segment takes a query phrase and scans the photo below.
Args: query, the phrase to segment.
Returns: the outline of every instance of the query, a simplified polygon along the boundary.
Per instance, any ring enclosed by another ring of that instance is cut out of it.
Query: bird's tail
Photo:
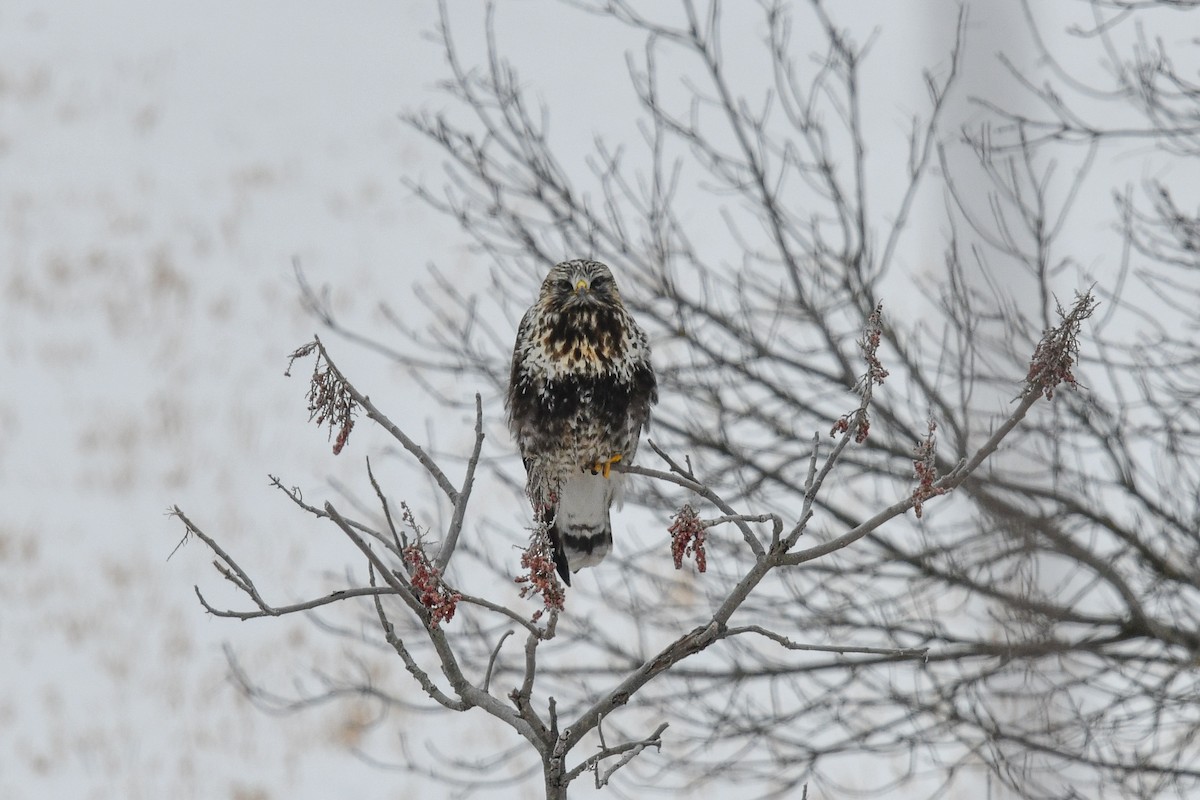
[[[548,534],[554,547],[557,569],[566,584],[570,586],[570,572],[598,564],[612,549],[612,534],[609,510],[624,476],[614,473],[607,478],[585,472],[564,482],[558,492],[558,500]]]

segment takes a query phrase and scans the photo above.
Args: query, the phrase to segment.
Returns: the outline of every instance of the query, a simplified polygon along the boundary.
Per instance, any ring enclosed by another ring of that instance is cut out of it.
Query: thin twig
[[[587,770],[595,770],[595,787],[600,788],[606,785],[616,771],[627,764],[647,747],[661,748],[661,736],[670,724],[664,721],[648,736],[641,740],[627,742],[609,747],[601,734],[601,751],[589,757],[565,774],[564,780],[570,782]],[[618,755],[623,756],[618,762],[606,771],[601,768],[601,761]]]
[[[358,597],[375,597],[396,594],[392,588],[366,587],[338,590],[319,598],[287,605],[277,606],[266,605],[256,611],[221,610],[210,605],[201,593],[198,587],[194,587],[196,595],[207,612],[219,617],[247,620],[269,616],[274,617],[310,610],[334,603]]]
[[[372,470],[369,455],[366,459],[367,472],[370,482],[376,494],[381,506],[389,529],[393,538],[397,553],[403,549],[404,545],[398,532],[395,526],[391,515],[388,501],[374,475]]]
[[[489,658],[482,687],[482,689],[485,693],[489,691],[493,670],[501,648],[506,640],[515,633],[514,629],[508,629],[499,639]]]
[[[357,390],[347,379],[330,357],[319,337],[314,337],[314,341],[329,368],[334,372],[356,403],[366,411],[368,417],[381,426],[411,454],[416,458],[437,483],[439,487],[452,503],[458,503],[458,492],[441,469],[430,456],[370,401],[368,397]]]
[[[270,483],[279,489],[296,505],[319,519],[332,519],[327,511],[307,503],[303,499],[298,490],[285,487],[277,476],[269,475]],[[360,522],[343,517],[347,525],[381,543],[398,558],[402,557],[401,548],[374,529]]]
[[[461,711],[468,709],[471,705],[462,700],[457,700],[450,697],[434,684],[429,674],[418,665],[399,636],[395,632],[394,628],[383,609],[380,597],[376,594],[374,602],[378,618],[386,640],[404,663],[407,670],[419,684],[429,697],[450,710]],[[370,583],[374,584],[375,570],[374,566],[369,566]]]
[[[435,567],[444,574],[449,560],[457,545],[474,482],[475,471],[479,460],[484,437],[481,394],[475,393],[475,408],[476,412],[474,449],[468,462],[462,487],[454,500],[454,508],[446,538],[441,547],[435,560]]]
[[[728,517],[728,521],[734,523],[757,558],[765,556],[765,550],[762,544],[747,523],[744,515],[739,514],[712,489],[691,477],[687,477],[679,466],[668,459],[672,472],[666,472],[632,464],[627,465],[619,463],[613,465],[613,469],[629,474],[636,474],[672,483],[688,489],[712,503]]]
[[[884,509],[840,536],[819,545],[798,552],[785,554],[780,557],[780,563],[793,566],[818,558],[845,547],[880,527],[884,523],[903,514],[913,507],[914,501],[911,495]],[[952,471],[934,483],[933,488],[949,491],[963,483],[986,458],[995,452],[1001,442],[1020,422],[1042,395],[1029,392],[1021,401],[1016,409],[997,429],[969,460],[962,462]]]
[[[758,625],[750,625],[727,629],[723,634],[726,638],[748,633],[754,633],[768,638],[789,650],[823,652],[842,654],[860,654],[892,656],[898,659],[925,658],[930,648],[888,648],[809,644],[796,642],[787,637]]]
[[[214,566],[223,576],[251,598],[262,611],[270,613],[271,608],[261,597],[249,576],[227,552],[213,539],[207,535],[186,516],[177,505],[172,507],[172,514],[183,522],[187,531],[201,539],[219,559],[213,562]],[[196,592],[206,609],[212,609],[200,594],[197,586]]]

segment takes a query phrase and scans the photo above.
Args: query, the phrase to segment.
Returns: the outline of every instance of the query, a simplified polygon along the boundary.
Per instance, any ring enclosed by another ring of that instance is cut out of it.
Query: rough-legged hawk
[[[547,525],[558,572],[569,586],[570,572],[599,563],[612,547],[609,507],[619,498],[624,475],[610,470],[616,461],[631,462],[658,394],[646,335],[625,309],[608,266],[591,260],[571,260],[556,265],[544,279],[538,299],[522,318],[515,344],[507,406],[510,428],[520,449],[527,472],[527,488],[538,522]]]

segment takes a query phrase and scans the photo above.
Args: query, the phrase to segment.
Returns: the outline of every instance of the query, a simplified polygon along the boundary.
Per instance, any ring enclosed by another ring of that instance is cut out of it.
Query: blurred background
[[[198,583],[215,602],[235,602],[196,541],[177,548],[184,529],[165,514],[174,503],[264,578],[259,587],[282,604],[340,583],[354,555],[336,535],[297,516],[267,478],[327,493],[363,480],[359,456],[333,458],[325,435],[307,422],[305,368],[285,379],[286,356],[321,327],[301,298],[294,262],[342,319],[385,343],[393,329],[380,304],[399,310],[413,330],[431,325],[434,310],[413,287],[430,284],[430,263],[466,293],[488,291],[494,266],[450,218],[416,197],[412,183],[437,189],[446,180],[440,150],[400,120],[403,112],[454,110],[439,84],[450,76],[441,46],[428,35],[439,25],[437,4],[359,0],[334,6],[268,0],[159,3],[148,0],[6,0],[0,7],[0,797],[304,799],[450,796],[445,784],[379,767],[359,756],[375,707],[352,698],[284,716],[263,712],[231,681],[227,648],[265,685],[294,689],[356,656],[304,619],[238,622],[206,616],[191,588]],[[643,46],[629,29],[551,2],[529,0],[500,6],[495,23],[502,49],[522,67],[522,84],[553,111],[558,158],[583,179],[597,137],[637,138],[625,57]],[[864,70],[869,130],[894,143],[871,146],[875,164],[904,161],[913,116],[929,109],[923,69],[945,76],[958,20],[955,3],[859,1],[829,5],[873,49]],[[421,387],[401,364],[343,342],[338,363],[374,401],[441,453],[470,448],[470,414],[441,404],[427,391],[484,392],[491,416],[499,414],[499,395],[475,376]],[[989,112],[967,98],[984,96],[1017,112],[1028,99],[999,58],[1029,69],[1041,62],[1023,11],[971,2],[962,85],[949,100],[947,139]],[[1177,163],[1148,147],[1102,164],[1103,181],[1084,188],[1064,229],[1073,263],[1102,276],[1119,247],[1108,188],[1168,173]],[[919,282],[938,273],[948,231],[941,215],[946,198],[936,185],[913,204],[909,235],[897,251],[891,301],[914,310],[927,301]],[[490,743],[493,730],[477,717],[433,713],[389,722],[455,749]],[[485,6],[471,1],[452,7],[457,48],[482,59]],[[1059,36],[1086,4],[1062,1],[1039,9],[1041,30]],[[761,47],[762,27],[732,19],[724,46],[733,52]],[[515,468],[503,427],[491,427],[484,455]],[[385,443],[363,423],[355,434],[360,452],[384,452]],[[517,310],[490,319],[503,338],[515,332]],[[358,664],[365,676],[400,665],[383,657]],[[880,180],[881,206],[893,202],[904,186]],[[518,530],[525,511],[516,506],[498,517]],[[1068,65],[1078,40],[1065,38],[1057,51]],[[794,30],[797,52],[805,52],[806,30]]]
[[[318,327],[299,303],[293,257],[333,287],[338,309],[368,316],[382,298],[404,303],[429,258],[468,269],[453,228],[414,199],[400,181],[421,169],[422,151],[398,121],[400,110],[428,99],[442,64],[437,46],[421,38],[437,21],[435,5],[371,2],[324,7],[281,2],[16,2],[0,5],[0,642],[0,797],[177,798],[396,797],[398,787],[349,753],[357,729],[354,708],[327,709],[304,721],[269,717],[251,707],[230,682],[222,644],[232,643],[256,665],[279,664],[281,676],[313,653],[309,624],[262,628],[208,618],[190,588],[215,576],[201,547],[176,547],[183,529],[164,514],[176,502],[194,512],[253,565],[284,563],[301,584],[349,560],[339,544],[279,527],[288,514],[266,482],[269,471],[297,484],[320,487],[339,467],[321,433],[306,423],[305,378],[285,379],[286,356]],[[399,407],[399,414],[420,421],[430,412],[426,404]]]

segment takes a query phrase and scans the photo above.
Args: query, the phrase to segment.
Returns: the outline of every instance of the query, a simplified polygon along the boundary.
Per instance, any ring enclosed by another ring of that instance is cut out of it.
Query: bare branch
[[[357,405],[363,408],[369,418],[376,422],[407,450],[434,479],[439,487],[453,504],[458,504],[459,494],[440,468],[429,455],[373,404],[368,397],[357,390],[346,378],[330,357],[319,337],[314,337],[313,341],[320,356],[337,377],[338,381]]]
[[[481,396],[477,393],[475,397],[476,420],[475,425],[475,444],[467,465],[465,477],[461,489],[454,498],[454,510],[446,537],[435,561],[435,565],[440,571],[444,572],[458,542],[474,482],[475,471],[479,461],[484,436],[482,403]]]
[[[888,648],[830,645],[817,645],[796,642],[787,637],[758,625],[728,628],[723,635],[727,638],[748,633],[753,633],[768,638],[789,650],[837,653],[838,655],[852,654],[884,655],[898,659],[925,659],[929,652],[929,648]]]

